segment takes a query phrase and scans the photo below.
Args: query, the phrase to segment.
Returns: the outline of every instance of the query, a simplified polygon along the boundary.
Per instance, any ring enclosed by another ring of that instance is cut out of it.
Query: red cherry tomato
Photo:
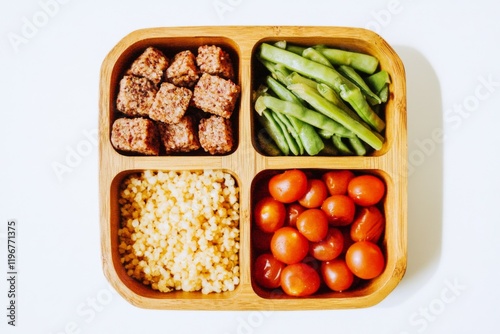
[[[385,267],[385,261],[384,256],[379,247],[374,243],[367,241],[360,241],[352,244],[347,251],[345,259],[348,267],[353,273],[353,274],[362,279],[371,279],[380,275],[383,271]]]
[[[254,277],[258,285],[264,288],[272,289],[277,288],[281,285],[281,275],[282,271],[285,267],[285,264],[277,260],[272,254],[268,253],[264,253],[257,257],[254,263]]]
[[[301,297],[312,295],[319,289],[321,281],[320,277],[317,271],[305,263],[298,263],[289,265],[283,269],[281,276],[281,286],[283,290],[287,295]]]
[[[353,200],[349,197],[345,195],[333,195],[324,200],[321,208],[327,215],[329,222],[332,226],[345,226],[351,224],[354,218],[355,212],[355,205]]]
[[[322,180],[316,179],[309,179],[307,186],[307,191],[298,201],[303,207],[308,208],[319,208],[328,195],[328,192],[325,184]]]
[[[355,241],[369,241],[377,243],[381,236],[383,232],[385,225],[385,219],[383,215],[378,208],[374,206],[361,208],[356,216],[355,220],[351,226],[350,233],[351,239]]]
[[[264,232],[271,233],[275,231],[279,228],[283,226],[285,221],[286,212],[284,204],[276,200],[271,197],[265,197],[259,201],[256,205],[254,212],[254,220],[257,227]]]
[[[383,181],[379,178],[373,175],[366,174],[355,177],[349,182],[348,189],[348,195],[353,199],[355,203],[361,206],[371,206],[377,204],[383,197],[385,193],[385,185]]]
[[[268,184],[269,192],[273,198],[283,203],[291,203],[296,201],[300,199],[306,193],[307,189],[307,177],[305,173],[300,170],[294,169],[292,170],[287,170],[282,173],[275,175],[270,179]]]
[[[309,242],[296,228],[286,226],[279,229],[275,232],[271,240],[270,248],[272,253],[276,259],[286,264],[292,264],[300,262],[304,259],[308,252]]]
[[[310,241],[314,242],[318,242],[324,238],[327,234],[328,230],[328,218],[325,213],[325,212],[320,209],[307,209],[297,217],[297,228],[301,234],[302,234]]]
[[[327,261],[322,263],[321,268],[321,276],[326,285],[332,290],[337,292],[344,291],[350,288],[354,280],[354,275],[348,267],[344,259],[339,258],[331,261]]]
[[[314,242],[310,243],[309,253],[316,259],[322,261],[328,261],[332,260],[336,258],[342,253],[343,249],[344,241],[344,237],[341,231],[337,228],[332,227],[328,229],[326,237],[322,240],[318,242]]]
[[[350,180],[355,176],[354,173],[348,170],[338,170],[336,171],[330,171],[323,174],[322,179],[326,185],[330,195],[345,195],[347,192],[347,187]]]
[[[286,206],[286,210],[285,225],[288,226],[296,227],[297,218],[300,214],[306,210],[303,206],[297,203],[292,203],[287,205]]]

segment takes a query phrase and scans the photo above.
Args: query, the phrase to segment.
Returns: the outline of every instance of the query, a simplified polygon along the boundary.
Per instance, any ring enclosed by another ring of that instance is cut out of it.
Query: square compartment
[[[216,292],[204,294],[200,291],[191,291],[187,292],[180,290],[168,292],[163,292],[156,290],[137,279],[128,275],[127,270],[121,260],[122,256],[119,250],[120,241],[119,230],[123,227],[121,214],[122,206],[119,202],[120,196],[124,181],[131,176],[136,177],[143,173],[143,170],[128,170],[120,173],[114,178],[110,186],[111,198],[109,212],[109,230],[106,234],[107,242],[110,246],[110,250],[106,257],[109,258],[108,279],[110,279],[117,290],[127,299],[134,304],[141,304],[147,300],[156,300],[156,302],[161,304],[162,300],[175,300],[179,304],[193,302],[194,300],[231,299],[238,293],[239,283],[233,291]],[[239,181],[233,174],[227,171],[220,171],[231,176],[235,183],[235,187],[239,187]],[[172,172],[178,173],[187,172],[204,172],[199,170],[181,171],[167,171],[160,171],[166,174]],[[241,263],[241,253],[238,251],[238,263]],[[158,171],[150,171],[157,176]],[[151,198],[144,198],[145,201]],[[239,275],[241,276],[241,266]],[[239,202],[239,193],[237,201]],[[241,216],[241,212],[237,213]],[[240,239],[241,235],[237,237]]]
[[[391,81],[389,88],[389,96],[387,102],[381,105],[379,115],[386,125],[381,134],[384,138],[384,144],[380,150],[374,150],[368,147],[368,153],[364,156],[379,156],[385,154],[392,146],[398,135],[398,126],[401,124],[399,118],[400,100],[404,99],[405,89],[405,78],[404,69],[398,57],[392,50],[386,49],[384,45],[375,42],[376,38],[369,38],[370,34],[379,37],[370,31],[361,30],[359,35],[345,36],[332,34],[326,35],[303,36],[281,34],[277,37],[269,37],[259,40],[252,51],[251,66],[252,64],[251,78],[252,92],[257,90],[258,86],[264,83],[265,76],[271,74],[256,57],[259,46],[263,43],[273,44],[277,42],[285,41],[289,44],[302,47],[311,47],[317,45],[324,45],[325,47],[366,54],[373,56],[378,59],[379,63],[376,71],[385,70],[389,73]],[[252,139],[253,146],[261,155],[268,155],[260,149],[256,139],[257,133],[262,127],[258,122],[254,116],[252,119]],[[319,156],[326,156],[342,158],[356,158],[356,155],[328,155],[328,153],[320,153]],[[302,156],[309,156],[306,153]],[[293,156],[290,152],[289,156]]]
[[[110,129],[115,119],[119,117],[129,117],[117,111],[116,104],[116,100],[118,93],[120,81],[135,60],[149,47],[154,47],[163,52],[166,57],[171,61],[176,53],[186,50],[190,50],[196,56],[198,47],[204,45],[215,45],[220,47],[230,55],[234,71],[234,83],[241,87],[240,52],[236,43],[232,40],[228,38],[220,36],[203,37],[203,36],[184,37],[166,36],[150,36],[130,41],[126,41],[127,45],[121,49],[115,48],[110,54],[107,59],[103,64],[103,70],[109,76],[106,83],[101,88],[101,95],[106,98],[107,102],[109,129]],[[233,137],[233,146],[230,152],[222,154],[225,155],[232,154],[237,148],[239,144],[238,131],[239,116],[241,103],[241,91],[240,96],[237,100],[234,110],[230,118]],[[166,154],[160,144],[161,147],[159,156],[171,155],[178,156],[211,156],[206,152],[201,148],[195,151]],[[190,106],[188,111],[196,120],[197,125],[200,117],[207,118],[209,114]],[[116,150],[119,154],[130,156],[142,156],[141,154],[130,152],[124,152]],[[109,131],[108,137],[111,137],[111,130]]]
[[[344,304],[353,306],[368,301],[378,301],[385,297],[387,287],[399,282],[405,269],[405,256],[400,247],[400,231],[405,228],[398,216],[398,208],[393,205],[397,202],[395,197],[394,184],[390,176],[382,170],[350,170],[355,176],[371,174],[376,176],[384,182],[386,190],[384,196],[377,206],[385,217],[384,231],[381,238],[377,243],[384,255],[385,267],[382,273],[374,279],[366,280],[356,279],[352,287],[342,292],[336,292],[329,289],[323,284],[317,292],[310,296],[304,297],[294,297],[285,294],[281,288],[267,289],[259,286],[255,280],[253,263],[258,255],[265,253],[270,253],[270,251],[257,250],[255,246],[256,242],[255,238],[261,237],[261,234],[254,234],[255,228],[255,222],[254,213],[251,214],[251,252],[252,264],[251,268],[252,286],[257,295],[265,299],[277,302],[300,300],[305,303],[312,302],[322,302],[331,306]],[[255,208],[258,200],[268,195],[264,189],[272,176],[285,172],[282,170],[265,170],[256,175],[252,183],[252,207]],[[323,174],[334,169],[301,169],[310,178],[320,179]],[[315,269],[319,269],[320,262],[308,254],[302,262],[308,263]],[[350,225],[338,229],[343,230],[350,229]],[[343,254],[338,257],[343,258]]]

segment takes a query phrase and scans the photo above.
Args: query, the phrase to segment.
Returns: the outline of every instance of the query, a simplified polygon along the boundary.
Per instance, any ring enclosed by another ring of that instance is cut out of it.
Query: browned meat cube
[[[222,154],[230,152],[233,146],[233,135],[230,120],[219,116],[214,115],[209,118],[201,119],[199,126],[199,137],[200,143],[203,149],[211,154]]]
[[[177,86],[188,87],[193,87],[199,78],[199,70],[196,65],[196,57],[190,50],[186,50],[178,53],[175,55],[173,60],[169,67],[167,68],[165,76],[167,81],[172,83]]]
[[[187,88],[179,87],[167,82],[162,83],[158,92],[157,92],[155,100],[149,112],[149,117],[154,120],[172,124],[179,122],[186,112],[188,107],[189,107],[192,95],[192,91]]]
[[[219,47],[214,45],[203,45],[198,48],[198,54],[196,58],[196,62],[201,72],[219,76],[228,79],[234,79],[234,71],[232,62],[230,56],[227,52],[223,50]]]
[[[140,117],[138,118],[120,118],[115,120],[112,126],[111,139],[112,145],[118,150],[138,153],[146,155],[159,155],[159,138],[158,131],[155,124],[152,120]]]
[[[199,149],[200,145],[194,121],[190,115],[185,115],[177,124],[170,124],[159,122],[157,123],[163,145],[167,154],[182,152],[187,152]]]
[[[221,116],[225,118],[230,118],[235,107],[240,91],[240,87],[231,81],[204,73],[195,86],[192,101],[194,106],[206,112]]]
[[[130,116],[149,116],[149,111],[154,101],[157,91],[155,85],[150,81],[148,79],[131,75],[126,75],[121,80],[119,86],[119,90],[116,103],[118,111]]]
[[[159,50],[153,47],[148,47],[132,64],[130,70],[129,68],[128,74],[132,74],[136,76],[143,77],[148,79],[155,84],[157,84],[163,79],[164,72],[167,68],[169,64],[168,58]]]

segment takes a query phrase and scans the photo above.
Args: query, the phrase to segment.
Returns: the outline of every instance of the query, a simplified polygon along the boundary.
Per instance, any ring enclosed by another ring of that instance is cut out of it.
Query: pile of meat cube
[[[113,122],[111,133],[111,143],[119,151],[148,155],[155,155],[194,151],[201,148],[211,154],[223,154],[231,151],[234,143],[231,123],[230,119],[240,94],[240,88],[234,81],[235,75],[230,55],[218,46],[212,45],[203,45],[198,48],[196,56],[191,50],[180,51],[171,59],[167,58],[163,52],[154,47],[147,48],[134,62],[120,81],[116,104],[117,111],[122,115]]]

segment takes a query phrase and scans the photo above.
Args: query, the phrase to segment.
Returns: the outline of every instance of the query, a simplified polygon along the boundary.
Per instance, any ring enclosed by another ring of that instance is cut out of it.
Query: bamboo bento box
[[[100,80],[99,146],[100,226],[103,271],[110,283],[124,299],[136,306],[149,309],[236,310],[303,310],[359,308],[372,306],[380,302],[398,285],[406,270],[407,254],[407,140],[406,87],[404,67],[396,52],[378,35],[365,29],[341,27],[285,26],[237,26],[215,27],[172,27],[144,29],[132,32],[120,41],[109,53],[102,64]],[[252,284],[251,216],[252,208],[252,183],[272,172],[291,168],[309,170],[349,169],[376,174],[385,181],[387,190],[383,205],[386,219],[386,225],[382,246],[386,259],[386,268],[380,276],[351,291],[324,293],[303,298],[297,298],[267,294]],[[253,108],[251,97],[255,77],[259,74],[253,72],[253,51],[262,42],[273,42],[282,40],[305,45],[321,44],[370,54],[378,58],[380,68],[388,71],[391,77],[390,92],[385,111],[386,130],[383,148],[364,157],[286,156],[274,157],[262,155],[255,147]],[[240,280],[234,291],[206,294],[199,292],[158,292],[128,276],[120,261],[118,249],[118,231],[120,224],[118,197],[120,183],[128,175],[142,170],[191,171],[217,168],[229,172],[235,179],[239,187],[240,219],[240,248],[239,252]],[[236,75],[235,81],[241,86],[241,94],[234,112],[235,148],[227,155],[190,154],[171,156],[133,156],[121,154],[114,149],[110,141],[111,125],[115,117],[118,82],[134,58],[150,45],[166,50],[194,49],[203,44],[216,44],[228,50],[232,57]]]

